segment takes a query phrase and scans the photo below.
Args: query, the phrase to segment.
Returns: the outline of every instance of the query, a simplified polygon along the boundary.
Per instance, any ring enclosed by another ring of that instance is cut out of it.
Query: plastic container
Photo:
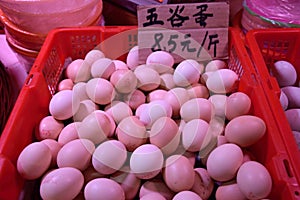
[[[51,97],[54,93],[64,67],[65,63],[70,61],[70,59],[83,58],[87,52],[103,41],[101,48],[108,57],[114,59],[125,59],[126,54],[133,45],[129,39],[129,35],[137,34],[137,30],[133,27],[88,27],[86,28],[68,28],[51,31],[48,35],[42,48],[32,68],[6,125],[0,141],[0,199],[7,200],[18,199],[19,195],[32,192],[36,195],[38,192],[38,186],[32,182],[25,182],[16,171],[16,163],[18,156],[24,147],[34,140],[34,129],[42,118],[49,114],[48,105]],[[273,187],[270,196],[267,198],[280,200],[293,199],[299,199],[300,191],[299,185],[294,176],[295,172],[281,137],[264,93],[263,89],[259,83],[258,78],[242,42],[239,37],[239,32],[234,29],[230,29],[229,52],[229,67],[237,72],[240,76],[238,90],[247,93],[252,101],[251,113],[265,120],[267,127],[267,131],[263,138],[257,143],[249,148],[258,161],[265,165],[271,174],[273,182]],[[118,48],[111,48],[113,44],[118,44]],[[30,195],[28,199],[33,199]]]
[[[300,151],[298,148],[284,112],[279,101],[280,89],[276,79],[269,74],[269,70],[277,60],[285,60],[291,62],[296,69],[299,82],[300,72],[300,28],[275,28],[273,29],[269,29],[253,30],[247,33],[246,40],[250,51],[250,55],[260,77],[267,99],[281,136],[281,140],[285,143],[286,150],[289,155],[291,163],[295,168],[295,172],[291,176],[295,176],[299,183],[300,179]]]

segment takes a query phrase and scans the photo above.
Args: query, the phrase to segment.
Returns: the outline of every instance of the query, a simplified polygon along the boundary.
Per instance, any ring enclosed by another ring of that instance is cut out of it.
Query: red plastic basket
[[[250,50],[251,59],[253,60],[254,66],[256,68],[261,80],[270,107],[274,117],[283,142],[285,143],[287,152],[289,155],[291,163],[294,167],[295,171],[291,176],[295,176],[300,184],[300,151],[296,143],[290,127],[279,100],[280,90],[279,86],[275,78],[269,74],[269,70],[277,60],[285,60],[291,62],[296,69],[299,82],[300,72],[300,28],[283,28],[279,29],[275,28],[273,29],[251,30],[246,36],[247,44]]]
[[[54,30],[49,33],[43,46],[30,72],[25,84],[20,93],[17,101],[0,140],[0,199],[7,200],[18,199],[22,191],[34,191],[34,184],[25,189],[25,182],[16,171],[16,163],[18,156],[24,147],[34,140],[34,129],[42,118],[48,114],[48,105],[51,97],[54,92],[66,61],[69,59],[83,58],[86,53],[101,42],[121,32],[125,32],[129,31],[127,36],[118,42],[118,48],[111,45],[104,45],[102,49],[107,56],[112,58],[116,55],[122,55],[119,59],[123,59],[131,45],[129,38],[138,31],[133,27],[89,27],[87,28],[69,28]],[[299,198],[300,188],[294,176],[295,172],[293,168],[280,134],[267,102],[263,89],[259,83],[258,78],[237,30],[229,28],[229,67],[234,70],[239,74],[240,79],[238,90],[247,93],[252,101],[251,113],[265,120],[267,127],[267,132],[259,142],[249,148],[258,161],[265,165],[271,174],[273,182],[273,187],[269,199],[295,199]],[[119,52],[111,53],[113,49],[121,49]],[[30,196],[27,198],[31,199],[34,197]]]

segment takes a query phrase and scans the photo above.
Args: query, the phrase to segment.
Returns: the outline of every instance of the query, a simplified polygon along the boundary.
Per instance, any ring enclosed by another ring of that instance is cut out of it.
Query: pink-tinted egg
[[[67,78],[72,80],[74,83],[75,81],[81,66],[83,62],[83,59],[75,59],[77,60],[73,60],[67,67],[65,71],[65,74]]]
[[[158,89],[156,90],[155,90],[151,92],[147,95],[147,102],[149,102],[157,100],[163,100],[167,92],[167,91],[162,89]]]
[[[286,61],[281,60],[274,63],[274,67],[272,68],[270,73],[275,77],[280,87],[290,86],[294,85],[297,79],[297,73],[294,66],[290,63]]]
[[[58,143],[62,145],[63,145],[73,140],[78,139],[78,130],[79,124],[82,122],[74,122],[67,124],[61,131],[58,137]]]
[[[218,187],[216,191],[216,200],[247,200],[247,199],[243,193],[241,191],[237,183],[232,183],[234,184],[225,184]]]
[[[125,200],[125,194],[121,186],[116,182],[110,179],[106,178],[96,178],[87,183],[87,184],[84,189],[84,196],[86,200]]]
[[[73,81],[71,80],[73,79],[64,79],[60,81],[58,87],[58,91],[65,90],[72,90],[72,89],[74,85]]]
[[[193,84],[189,87],[187,89],[190,99],[195,98],[206,98],[206,100],[209,96],[209,92],[206,86],[202,84],[198,83],[194,84]]]
[[[172,199],[175,194],[175,192],[174,192],[168,188],[168,187],[162,179],[155,178],[153,179],[147,180],[141,187],[139,193],[139,197],[141,198],[146,195],[152,193],[158,193],[162,195],[167,200],[172,200]]]
[[[124,101],[129,105],[132,110],[136,110],[140,105],[146,102],[146,97],[145,95],[141,90],[137,89],[133,91],[133,92],[126,96]]]
[[[266,132],[266,125],[264,121],[260,118],[256,116],[250,115],[243,115],[234,118],[226,125],[224,133],[226,138],[229,142],[237,144],[242,147],[246,147],[256,143],[257,141],[263,137]]]
[[[137,87],[137,78],[133,71],[128,69],[125,69],[121,70],[117,70],[114,72],[113,73],[110,79],[110,81],[117,91],[118,92],[127,94],[133,92]]]
[[[169,90],[175,87],[176,87],[176,86],[173,79],[173,74],[165,73],[166,74],[161,74],[160,77],[161,81],[160,86],[160,88],[167,90]]]
[[[77,139],[72,141],[71,141],[63,146],[60,150],[57,155],[57,163],[58,167],[71,167],[76,168],[82,171],[84,170],[90,165],[90,161],[93,153],[95,149],[95,147],[94,143],[89,140],[85,139]]]
[[[209,154],[207,161],[207,170],[209,174],[214,180],[219,181],[227,181],[233,179],[236,175],[237,171],[241,165],[243,161],[243,153],[240,147],[236,145],[231,143],[227,143],[217,147]]]
[[[300,108],[300,87],[292,86],[289,86],[285,87],[281,88],[281,89],[284,93],[286,96],[288,100],[288,106],[289,110],[291,108]]]
[[[134,70],[139,64],[139,56],[138,51],[139,53],[138,46],[134,46],[134,47],[130,49],[126,58],[126,63],[129,69]]]
[[[80,82],[76,83],[73,87],[73,101],[81,102],[81,101],[89,99],[89,98],[86,92],[86,82]]]
[[[56,119],[52,116],[47,116],[43,118],[42,119],[39,124],[38,128],[35,132],[35,135],[38,140],[49,139],[57,139],[61,131],[64,127],[64,125],[62,121]]]
[[[125,162],[127,157],[127,153],[126,148],[124,144],[117,140],[109,140],[100,144],[95,150],[92,157],[92,163],[94,167],[99,173],[104,174],[111,174],[115,172],[121,168]]]
[[[225,111],[227,99],[228,97],[226,95],[220,94],[215,94],[211,96],[210,96],[208,100],[212,103],[214,107],[215,115],[219,116],[220,117],[225,119]]]
[[[184,199],[193,200],[202,200],[202,199],[199,195],[194,192],[190,191],[182,191],[178,193],[174,196],[173,200],[186,200]]]
[[[150,193],[145,195],[141,198],[139,199],[142,200],[154,200],[152,199],[159,200],[166,200],[166,198],[160,194],[158,193]]]
[[[81,172],[77,169],[69,167],[63,167],[65,168],[61,168],[55,169],[47,174],[42,180],[40,187],[40,194],[42,198],[43,199],[47,200],[56,199],[58,200],[73,199],[79,194],[83,186],[84,180],[84,178]]]
[[[130,167],[132,171],[138,178],[143,179],[149,179],[153,178],[157,175],[158,175],[161,170],[163,166],[164,160],[163,154],[160,149],[156,146],[152,144],[143,144],[134,150],[130,158]]]
[[[279,100],[281,105],[284,111],[285,110],[288,108],[288,104],[289,104],[288,98],[284,92],[283,91],[282,89],[281,91]]]
[[[190,162],[187,158],[181,155],[172,155],[166,159],[165,163],[165,167],[163,173],[163,178],[166,184],[172,191],[177,192],[178,192],[191,189],[194,183],[195,177],[195,173],[193,167]]]
[[[45,143],[39,142],[34,142],[25,147],[22,151],[18,157],[17,162],[17,169],[20,175],[25,179],[31,180],[36,179],[42,176],[50,166],[52,158],[52,154],[50,149],[49,148]]]
[[[171,105],[173,113],[172,112],[173,117],[178,117],[180,112],[180,109],[183,104],[189,100],[189,96],[187,90],[183,88],[177,87],[170,90],[169,90],[165,96],[165,100]]]
[[[61,144],[56,141],[58,140],[50,139],[45,139],[41,141],[43,143],[47,145],[51,152],[52,156],[51,166],[56,166],[57,164],[57,155],[60,150],[62,146]]]
[[[300,108],[295,108],[293,109],[289,109],[285,111],[285,115],[292,130],[295,131],[300,131],[300,122],[299,124],[300,118]]]
[[[272,179],[270,174],[266,168],[261,163],[254,161],[249,161],[244,163],[240,166],[240,167],[237,173],[237,184],[239,187],[242,193],[249,199],[260,199],[265,198],[270,194],[272,187]]]
[[[133,115],[133,113],[131,109],[128,104],[125,103],[120,101],[114,101],[107,107],[105,112],[112,117],[117,124],[125,118]]]
[[[115,69],[118,70],[124,70],[129,69],[126,63],[120,60],[113,60],[113,61],[115,65]]]
[[[214,108],[213,104],[209,100],[202,98],[195,98],[187,101],[181,106],[180,110],[180,114],[181,118],[187,122],[193,119],[202,119],[206,121],[207,122],[209,122],[214,114]]]
[[[140,67],[142,68],[137,67],[134,72],[135,75],[138,81],[137,86],[140,90],[148,92],[156,89],[160,85],[160,81],[161,82],[159,73],[149,67]]]
[[[206,83],[207,88],[212,92],[222,94],[231,92],[237,88],[235,88],[237,85],[238,79],[238,75],[233,71],[229,69],[219,69],[219,70],[212,72],[212,74],[208,76]]]
[[[217,60],[212,60],[206,64],[205,68],[205,72],[215,71],[220,69],[224,69],[227,68],[227,65],[225,61],[216,59]]]
[[[146,60],[146,64],[154,64],[152,63],[159,64],[169,66],[170,68],[173,67],[174,63],[174,59],[172,55],[169,53],[165,51],[156,51],[149,54],[149,55]]]
[[[92,77],[97,78],[103,78],[108,80],[112,74],[115,70],[115,65],[113,61],[111,59],[107,58],[100,58],[93,62],[93,64],[91,66],[91,73]]]
[[[226,102],[225,111],[226,118],[230,120],[238,116],[245,115],[249,113],[251,106],[251,100],[248,95],[242,92],[235,92],[230,95],[229,96]]]
[[[101,78],[93,78],[88,81],[86,85],[86,92],[89,98],[96,103],[101,105],[105,105],[111,103],[112,99],[113,100],[115,95],[115,91],[113,86],[108,80]]]
[[[78,110],[77,110],[75,114],[74,112],[73,119],[75,121],[82,121],[83,119],[94,111],[99,109],[99,106],[92,101],[93,100],[87,99],[85,100],[84,100],[80,102]]]
[[[204,168],[195,168],[195,179],[194,184],[191,190],[192,191],[199,195],[203,200],[208,200],[211,195],[213,191],[214,187],[214,182],[210,177],[206,169]]]
[[[105,56],[105,55],[101,50],[97,49],[93,49],[89,51],[85,56],[84,60],[90,65],[91,65],[96,61],[99,59],[104,58]]]

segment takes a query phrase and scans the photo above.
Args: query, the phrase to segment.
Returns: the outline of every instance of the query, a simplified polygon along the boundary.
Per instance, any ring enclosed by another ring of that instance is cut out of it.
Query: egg
[[[79,105],[79,107],[75,114],[73,116],[73,120],[76,121],[82,121],[83,119],[94,111],[99,109],[99,106],[92,101],[93,100],[87,99],[82,101],[81,101]]]
[[[292,86],[287,86],[280,89],[284,92],[284,93],[286,96],[288,100],[288,106],[289,110],[291,108],[300,108],[300,87]]]
[[[163,153],[171,153],[166,150],[175,151],[178,144],[174,144],[174,148],[172,149],[169,148],[165,149],[165,147],[172,142],[173,139],[175,138],[179,131],[178,125],[176,123],[172,118],[165,116],[166,117],[161,117],[156,120],[151,127],[149,136],[150,138],[150,143],[155,145],[161,149]]]
[[[57,92],[51,99],[49,105],[49,109],[50,113],[55,119],[60,120],[65,120],[71,118],[76,111],[77,111],[79,106],[79,102],[77,103],[72,101],[73,95],[73,94],[72,90],[64,90]]]
[[[216,115],[220,117],[225,119],[225,110],[228,97],[226,95],[220,94],[215,94],[211,96],[207,99],[213,104],[214,108],[215,114]]]
[[[147,139],[146,129],[144,124],[135,116],[131,116],[124,118],[118,125],[116,129],[116,135],[119,141],[120,141],[125,145],[127,150],[129,151],[133,151],[134,150],[141,145],[146,143]]]
[[[285,110],[288,108],[289,101],[288,103],[288,98],[284,92],[285,91],[281,90],[280,95],[280,96],[279,100],[281,105],[284,111]]]
[[[176,87],[168,91],[165,97],[165,100],[171,105],[172,109],[172,116],[174,117],[178,117],[180,113],[180,109],[183,104],[190,99],[188,93],[186,89],[180,87]]]
[[[77,71],[75,79],[73,81],[74,83],[85,82],[92,78],[91,73],[91,65],[89,61],[85,59],[81,62],[79,69],[78,67],[78,71]]]
[[[196,152],[200,151],[206,145],[204,141],[210,139],[204,139],[211,136],[207,134],[207,133],[209,126],[209,124],[205,121],[201,119],[194,119],[188,122],[187,122],[183,129],[182,134],[182,142],[183,146],[187,151]]]
[[[56,119],[52,116],[47,116],[43,118],[42,118],[39,124],[38,128],[35,132],[35,136],[38,140],[49,139],[57,139],[61,131],[64,127],[64,125],[62,121]]]
[[[89,166],[91,159],[93,153],[95,149],[95,147],[94,143],[87,139],[76,139],[72,141],[71,141],[63,146],[59,151],[57,155],[57,163],[58,167],[62,168],[63,167],[71,167],[76,168],[82,171],[84,171]]]
[[[209,100],[202,98],[195,98],[187,101],[182,105],[180,109],[180,113],[181,119],[185,120],[187,122],[193,119],[202,119],[208,122],[210,121],[215,112],[213,104]]]
[[[173,56],[169,53],[165,51],[156,51],[149,54],[146,59],[146,64],[153,64],[153,63],[167,66],[171,68],[172,68],[174,64],[174,60]]]
[[[79,124],[82,122],[73,122],[68,124],[61,130],[61,131],[57,139],[59,144],[63,145],[73,140],[78,139],[78,130]]]
[[[250,115],[241,115],[243,116],[236,117],[230,121],[229,122],[226,126],[225,129],[224,134],[226,138],[229,142],[237,144],[242,147],[247,147],[254,144],[264,136],[266,132],[266,125],[264,121],[260,118],[256,116]]]
[[[212,179],[210,177],[206,169],[204,168],[195,168],[195,179],[194,184],[191,190],[192,191],[199,195],[203,200],[208,200],[211,195],[213,191],[214,187],[214,183]]]
[[[117,124],[125,118],[133,115],[133,113],[129,105],[124,102],[118,101],[114,101],[108,106],[110,107],[106,107],[105,112],[114,119],[115,123],[117,123]]]
[[[190,190],[193,186],[195,178],[195,173],[193,167],[190,162],[189,159],[184,156],[180,155],[176,154],[178,155],[172,155],[167,158],[165,162],[165,167],[163,171],[163,179],[168,187],[174,192],[178,192],[186,190]]]
[[[110,81],[117,91],[117,92],[124,93],[130,93],[134,91],[137,87],[137,80],[138,80],[136,76],[133,72],[132,70],[124,69],[122,70],[117,70],[113,72],[111,76]]]
[[[212,60],[207,63],[205,67],[205,72],[209,72],[214,71],[221,69],[223,69],[227,68],[227,65],[225,61],[216,59],[217,60]]]
[[[299,150],[300,148],[300,132],[298,131],[292,131],[294,137],[297,145],[298,147]]]
[[[73,90],[73,101],[81,102],[81,101],[89,99],[89,98],[86,92],[86,82],[80,82],[76,83],[73,87],[72,92]]]
[[[134,73],[138,81],[137,86],[140,90],[148,92],[151,91],[155,90],[160,84],[160,77],[159,73],[152,69],[148,67],[144,67],[138,68],[141,66],[138,66],[134,71]]]
[[[209,98],[210,95],[208,90],[206,86],[202,84],[198,83],[194,84],[191,85],[191,86],[187,88],[188,94],[190,99],[195,98],[205,98],[205,99]]]
[[[64,168],[53,169],[55,170],[49,172],[48,174],[44,176],[41,182],[40,189],[40,194],[42,199],[47,200],[58,199],[56,200],[74,199],[80,192],[83,186],[84,180],[84,178],[82,174],[78,169],[69,167],[62,167]]]
[[[138,106],[139,107],[142,104],[146,102],[146,97],[145,95],[141,90],[137,89],[135,90],[127,96],[125,97],[124,102],[128,104],[132,110],[136,110]]]
[[[297,79],[297,73],[293,65],[290,63],[286,61],[282,60],[278,61],[275,61],[273,69],[271,66],[270,71],[271,75],[273,75],[276,79],[280,87],[282,87],[294,85]]]
[[[272,187],[272,179],[268,171],[261,163],[254,161],[250,161],[243,163],[240,167],[237,173],[237,178],[236,176],[237,184],[241,191],[246,197],[247,198],[252,200],[265,198],[270,194]]]
[[[51,163],[52,157],[52,153],[50,149],[45,143],[39,142],[33,142],[25,147],[21,152],[17,160],[17,168],[18,172],[24,179],[31,180],[36,179],[40,177],[46,172],[49,167]]]
[[[98,144],[105,140],[105,139],[113,134],[114,130],[115,124],[113,120],[108,114],[101,110],[96,110],[83,119],[83,121],[79,124],[78,129],[77,128],[79,138],[91,140],[94,144]]]
[[[206,83],[207,88],[212,92],[216,93],[223,94],[231,92],[235,90],[238,82],[238,75],[233,71],[229,69],[219,69],[219,70],[212,72],[211,75],[208,76]]]
[[[175,87],[176,87],[176,86],[173,79],[173,74],[165,73],[166,74],[161,74],[160,77],[161,81],[160,84],[160,88],[167,90],[169,90]]]
[[[166,198],[160,194],[158,193],[150,193],[145,195],[141,198],[139,199],[142,200],[154,200],[152,199],[159,200],[166,200]]]
[[[227,119],[230,120],[238,116],[245,115],[249,113],[251,106],[251,100],[248,96],[248,95],[242,92],[234,92],[228,96],[228,98],[226,102],[225,110],[225,114]]]
[[[97,49],[93,49],[89,51],[88,51],[84,58],[85,61],[90,65],[92,65],[95,61],[99,60],[97,59],[105,58],[105,55],[101,50]]]
[[[241,191],[237,183],[231,183],[229,184],[223,184],[217,188],[215,196],[216,196],[216,200],[247,200],[247,199],[243,193]]]
[[[148,67],[154,70],[159,74],[161,75],[164,74],[173,74],[174,72],[174,68],[173,68],[170,66],[165,65],[157,63],[147,63],[149,64],[145,64],[142,66]]]
[[[129,69],[126,63],[120,60],[113,60],[113,61],[115,65],[115,70],[121,70],[126,69],[124,70]]]
[[[195,60],[191,59],[187,59],[182,61],[181,61],[175,69],[173,76],[174,83],[178,86],[185,87],[198,82],[202,73],[204,69],[204,66]]]
[[[135,46],[130,49],[126,58],[126,63],[129,69],[134,70],[139,64],[139,53],[138,46]]]
[[[115,70],[115,65],[113,61],[111,59],[107,58],[100,58],[93,62],[93,64],[91,66],[91,73],[92,77],[97,78],[103,78],[107,80],[109,79],[112,74],[116,69]]]
[[[124,144],[117,140],[109,140],[100,144],[95,150],[92,157],[92,163],[94,167],[99,173],[104,174],[111,174],[115,172],[121,168],[125,162],[127,157],[127,153],[126,148]]]
[[[182,191],[178,193],[174,196],[173,200],[186,200],[184,199],[193,200],[202,200],[202,198],[194,192],[190,191]]]
[[[176,193],[171,190],[170,190],[163,180],[158,178],[153,178],[155,179],[151,179],[144,182],[140,189],[139,193],[139,197],[141,198],[146,195],[152,193],[158,193],[162,195],[166,200],[172,200],[172,199],[175,194]]]
[[[285,115],[290,126],[293,131],[300,131],[300,122],[299,124],[300,118],[300,108],[295,108],[293,109],[289,109],[285,111]]]
[[[166,90],[160,89],[156,89],[158,90],[151,91],[147,96],[147,102],[151,102],[157,100],[163,100],[167,92]]]
[[[78,73],[81,67],[84,60],[82,59],[77,59],[73,60],[70,64],[68,64],[65,70],[65,76],[69,79],[71,79],[74,83],[78,75]]]
[[[65,90],[72,90],[72,89],[74,85],[73,81],[71,80],[73,79],[64,79],[60,81],[58,85],[58,91]]]
[[[143,144],[135,149],[132,153],[130,159],[130,167],[132,171],[138,178],[143,179],[150,179],[154,177],[159,174],[163,166],[164,160],[163,154],[160,149],[156,146],[152,144]]]
[[[230,143],[229,143],[218,146],[214,149],[213,150],[209,155],[208,157],[206,167],[207,165],[207,170],[209,174],[214,180],[223,182],[224,181],[228,181],[234,178],[235,177],[237,172],[243,161],[243,153],[241,149],[238,145]]]
[[[89,98],[96,103],[101,105],[105,105],[111,103],[115,96],[115,91],[113,86],[108,80],[101,78],[93,78],[88,81],[86,85],[86,92]]]
[[[50,167],[51,166],[56,166],[57,164],[57,155],[60,150],[62,146],[61,144],[56,141],[58,140],[50,139],[45,139],[41,141],[43,143],[47,145],[51,152],[51,156],[52,158]]]

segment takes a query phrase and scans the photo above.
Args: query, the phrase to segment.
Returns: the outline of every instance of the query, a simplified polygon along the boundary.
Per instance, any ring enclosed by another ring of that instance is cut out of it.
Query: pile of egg
[[[213,60],[205,64],[189,59],[184,60],[175,67],[172,55],[161,50],[151,53],[144,64],[139,64],[137,46],[129,51],[126,62],[108,59],[100,50],[90,50],[83,59],[73,60],[64,70],[65,78],[59,83],[57,92],[50,101],[49,107],[50,115],[42,118],[36,131],[36,137],[38,141],[30,144],[22,151],[18,159],[17,168],[23,178],[29,180],[40,179],[40,194],[43,199],[106,199],[122,200],[126,199],[157,200],[179,200],[184,199],[195,200],[208,199],[213,196],[217,199],[262,199],[268,196],[272,187],[271,176],[265,167],[254,159],[250,152],[244,150],[262,138],[266,131],[266,126],[263,120],[250,114],[251,100],[245,93],[236,91],[238,82],[238,75],[227,67],[225,61]]]
[[[271,75],[275,77],[279,86],[281,89],[280,98],[280,102],[287,118],[289,124],[292,130],[294,136],[297,142],[299,148],[300,150],[300,93],[300,82],[297,84],[297,72],[294,66],[290,62],[282,60],[278,60],[280,61],[276,61],[270,71]]]

